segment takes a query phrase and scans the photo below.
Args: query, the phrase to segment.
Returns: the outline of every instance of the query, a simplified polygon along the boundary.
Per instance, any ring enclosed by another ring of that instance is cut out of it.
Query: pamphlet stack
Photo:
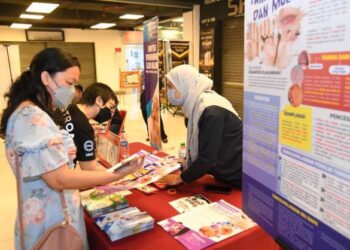
[[[106,214],[95,218],[95,223],[99,226],[101,230],[105,232],[111,241],[115,241],[126,237],[132,235],[154,228],[154,219],[146,212],[141,211],[135,207],[129,207],[124,209]]]
[[[102,190],[90,189],[91,190],[84,191],[80,193],[81,201],[82,205],[89,214],[90,216],[94,217],[99,216],[106,213],[121,209],[128,207],[128,202],[124,196],[118,193],[108,192]]]

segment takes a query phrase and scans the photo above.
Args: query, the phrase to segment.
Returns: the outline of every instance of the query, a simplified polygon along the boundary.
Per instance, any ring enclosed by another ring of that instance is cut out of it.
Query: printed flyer
[[[253,221],[246,216],[241,210],[226,202],[223,200],[198,207],[188,212],[180,214],[165,220],[158,222],[159,225],[188,249],[193,250],[203,249],[211,245],[251,228],[256,225]]]
[[[243,210],[283,246],[298,249],[348,249],[350,244],[350,24],[348,20],[350,15],[350,1],[336,0],[310,1],[292,0],[284,1],[269,0],[265,1],[245,1],[245,72],[243,163],[244,182],[243,187]]]
[[[174,208],[174,209],[180,213],[188,212],[189,211],[200,206],[206,205],[212,202],[207,198],[204,196],[200,194],[199,194],[188,197],[184,197],[174,200],[168,203]]]
[[[105,187],[109,187],[110,190],[118,191],[127,190],[134,188],[138,188],[143,186],[154,182],[158,180],[164,176],[179,169],[181,165],[172,159],[166,158],[161,158],[147,152],[147,151],[142,150],[131,156],[129,158],[125,159],[125,161],[136,158],[139,156],[144,155],[144,165],[134,173],[128,175],[121,179],[106,186],[99,186],[98,189],[104,188]],[[113,167],[108,170],[109,171],[113,169]]]

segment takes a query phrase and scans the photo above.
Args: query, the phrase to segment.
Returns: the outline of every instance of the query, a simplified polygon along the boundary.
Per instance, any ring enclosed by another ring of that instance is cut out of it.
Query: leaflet
[[[209,199],[200,194],[199,194],[192,196],[188,197],[184,197],[170,202],[169,203],[172,207],[180,213],[182,213],[190,211],[195,208],[197,208],[204,205],[210,204],[211,202]]]
[[[143,167],[119,180],[108,185],[110,188],[116,191],[128,190],[129,189],[142,187],[143,186],[154,182],[158,180],[164,176],[179,169],[181,165],[172,159],[168,158],[161,158],[143,150],[142,150],[126,159],[124,163],[129,161],[140,157],[144,157],[144,162]],[[117,164],[119,166],[113,166],[111,169],[107,170],[112,172],[120,166]]]
[[[203,249],[209,246],[241,232],[250,229],[256,225],[252,220],[239,209],[221,199],[220,201],[198,207],[188,212],[183,213],[162,221],[158,222],[159,225],[188,249],[193,250]]]

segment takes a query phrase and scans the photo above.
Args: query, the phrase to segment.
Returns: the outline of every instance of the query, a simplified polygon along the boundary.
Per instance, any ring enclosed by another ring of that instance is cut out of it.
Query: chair
[[[119,129],[118,135],[120,135],[124,128],[125,121],[126,119],[125,120],[127,113],[127,111],[125,110],[119,110],[120,115],[122,119],[122,122]],[[110,132],[111,120],[109,120],[106,128],[106,132],[104,133],[110,133],[114,134],[111,130]]]
[[[122,119],[122,122],[118,135],[122,134],[121,133],[124,129],[125,119],[126,121],[125,117],[126,119],[127,111],[125,110],[121,110],[119,111]]]
[[[126,89],[129,88],[136,88],[138,89],[138,93],[140,93],[141,89],[141,75],[140,71],[120,71],[120,77],[119,75],[120,84],[120,88],[121,92],[120,92],[123,96],[123,103],[124,101],[124,94],[126,93]]]

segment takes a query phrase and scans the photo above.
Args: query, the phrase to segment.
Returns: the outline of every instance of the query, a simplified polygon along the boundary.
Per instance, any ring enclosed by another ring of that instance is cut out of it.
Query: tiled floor
[[[0,226],[0,249],[9,250],[14,249],[14,245],[13,241],[14,237],[14,223],[17,207],[16,183],[14,175],[10,169],[5,156],[3,142],[1,139],[0,144]],[[140,107],[140,103],[138,101],[137,92],[125,94],[124,97],[119,97],[120,102],[119,109],[124,109],[128,111],[125,126],[127,135],[129,142],[139,141],[148,144],[146,141],[147,135],[146,126],[142,118]],[[166,132],[168,136],[168,143],[163,145],[163,151],[169,154],[176,155],[179,146],[181,142],[185,142],[186,134],[183,117],[178,115],[173,116],[169,111],[163,109],[162,116]]]

